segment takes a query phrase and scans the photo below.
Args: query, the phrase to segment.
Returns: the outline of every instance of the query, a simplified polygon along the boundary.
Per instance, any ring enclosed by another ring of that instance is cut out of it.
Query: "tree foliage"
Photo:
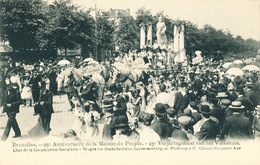
[[[11,46],[16,50],[22,50],[35,49],[39,48],[37,42],[36,34],[39,29],[44,25],[44,14],[43,10],[46,4],[39,0],[1,0],[1,7],[0,14],[2,27],[1,30],[1,38],[6,39],[10,42],[10,46]]]
[[[153,41],[156,41],[156,26],[159,15],[163,16],[167,28],[166,35],[169,43],[173,43],[174,33],[174,24],[185,24],[185,48],[188,55],[193,58],[195,50],[201,50],[204,57],[210,57],[218,58],[222,56],[226,57],[239,56],[243,57],[255,54],[260,47],[260,41],[249,39],[245,40],[240,36],[233,36],[231,32],[217,29],[210,25],[206,25],[202,28],[198,28],[196,25],[189,21],[183,20],[173,20],[162,11],[153,15],[149,9],[143,8],[138,9],[136,13],[136,19],[130,15],[124,14],[119,12],[117,18],[113,17],[110,12],[102,12],[94,18],[89,14],[93,9],[84,10],[74,4],[69,0],[57,0],[49,5],[42,0],[2,0],[0,3],[1,7],[0,14],[0,39],[9,41],[10,45],[16,50],[22,51],[40,49],[52,49],[61,48],[66,49],[80,46],[87,52],[91,52],[95,55],[94,51],[101,53],[104,50],[114,51],[117,46],[121,52],[127,52],[139,48],[140,32],[140,24],[148,25],[152,24]]]

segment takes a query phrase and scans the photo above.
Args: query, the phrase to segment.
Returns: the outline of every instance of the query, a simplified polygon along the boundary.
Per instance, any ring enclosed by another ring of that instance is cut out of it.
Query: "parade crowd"
[[[3,111],[7,113],[8,119],[6,127],[2,137],[3,142],[7,139],[12,128],[15,133],[14,138],[21,137],[22,133],[16,120],[16,116],[20,106],[31,106],[34,110],[34,115],[39,117],[38,123],[29,133],[32,137],[41,135],[48,136],[51,130],[51,117],[55,110],[53,106],[53,95],[67,95],[70,108],[66,107],[75,118],[75,122],[71,124],[71,129],[64,133],[64,139],[81,140],[142,141],[157,141],[161,140],[178,141],[195,141],[256,140],[260,138],[260,98],[259,71],[246,72],[242,75],[227,76],[221,62],[204,61],[195,65],[190,64],[186,67],[180,67],[170,70],[159,70],[149,69],[143,70],[141,76],[136,80],[125,83],[127,76],[120,78],[120,69],[116,76],[112,61],[99,65],[106,65],[110,74],[104,85],[92,79],[93,75],[79,75],[72,72],[65,75],[69,80],[60,88],[58,79],[64,79],[64,73],[69,68],[79,68],[83,66],[87,66],[89,61],[82,62],[82,59],[71,58],[69,64],[58,65],[56,60],[40,60],[33,63],[33,69],[24,69],[25,63],[21,61],[11,61],[9,66],[1,67],[1,104]]]

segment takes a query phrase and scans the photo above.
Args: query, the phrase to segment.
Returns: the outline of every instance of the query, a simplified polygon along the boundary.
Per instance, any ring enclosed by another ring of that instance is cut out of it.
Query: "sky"
[[[166,15],[173,19],[178,19],[190,21],[195,24],[201,29],[205,24],[209,24],[217,29],[221,29],[225,31],[228,31],[235,36],[239,35],[246,39],[251,38],[260,41],[260,0],[72,0],[72,3],[78,5],[83,8],[95,8],[95,4],[98,9],[109,10],[110,8],[117,9],[130,9],[130,13],[134,16],[136,11],[143,7],[151,11],[153,15],[161,11]],[[55,0],[46,0],[49,2],[53,2]]]

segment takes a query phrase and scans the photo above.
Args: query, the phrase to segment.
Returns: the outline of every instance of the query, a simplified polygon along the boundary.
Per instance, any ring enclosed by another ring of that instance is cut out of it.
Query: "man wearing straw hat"
[[[251,131],[249,119],[240,113],[244,110],[245,107],[238,101],[233,101],[229,107],[229,108],[233,110],[233,114],[232,115],[227,117],[224,122],[222,135],[221,137],[225,139],[234,139],[245,140],[249,140],[249,139],[251,135]]]

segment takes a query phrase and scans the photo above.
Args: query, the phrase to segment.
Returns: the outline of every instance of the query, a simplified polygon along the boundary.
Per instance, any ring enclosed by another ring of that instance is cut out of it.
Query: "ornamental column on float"
[[[152,44],[152,24],[150,23],[148,24],[147,37],[147,44],[145,44],[151,46]]]
[[[145,28],[144,24],[141,24],[140,27],[140,49],[146,48],[145,47],[146,44],[145,43]]]
[[[187,59],[185,47],[184,42],[185,42],[184,37],[185,37],[184,35],[184,31],[185,29],[184,24],[176,25],[175,23],[174,28],[174,52],[175,56],[174,59],[175,63],[182,63],[182,66],[187,66]]]

